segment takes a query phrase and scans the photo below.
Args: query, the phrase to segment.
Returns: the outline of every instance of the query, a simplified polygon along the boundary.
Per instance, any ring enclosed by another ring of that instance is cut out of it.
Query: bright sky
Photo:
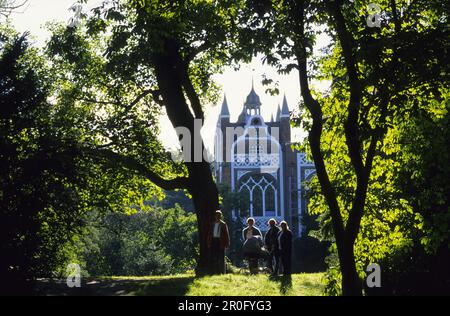
[[[222,87],[224,93],[226,93],[231,114],[231,120],[234,121],[242,110],[244,101],[251,89],[252,77],[254,77],[255,89],[261,98],[262,106],[262,113],[265,119],[269,120],[272,114],[276,115],[277,107],[282,101],[283,96],[285,93],[291,110],[297,108],[300,97],[298,74],[295,70],[289,76],[279,76],[274,69],[263,65],[259,58],[255,58],[251,64],[243,65],[239,71],[229,68],[222,74],[216,75],[216,80]],[[18,31],[22,32],[29,31],[34,38],[36,45],[42,45],[50,35],[44,28],[44,23],[51,21],[68,21],[74,14],[67,9],[74,4],[76,0],[30,0],[22,13],[16,13],[12,15],[11,20]],[[206,120],[203,133],[207,147],[212,151],[213,147],[215,126],[221,106],[222,100],[216,105],[207,105],[206,110]],[[177,137],[167,118],[162,118],[161,123],[161,138],[167,147],[175,147],[177,143]],[[279,82],[280,95],[273,97],[264,93],[265,89],[261,84],[263,74],[274,80]],[[103,0],[89,0],[86,9],[90,9],[100,4]],[[301,133],[297,130],[293,135],[293,140],[299,140]],[[322,39],[321,47],[327,40]]]

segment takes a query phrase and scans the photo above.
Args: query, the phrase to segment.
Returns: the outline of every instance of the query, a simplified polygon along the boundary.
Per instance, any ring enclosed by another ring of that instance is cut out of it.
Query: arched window
[[[271,185],[267,187],[265,193],[265,212],[266,216],[276,216],[276,209],[275,204],[276,200],[275,193],[275,188]]]
[[[251,193],[251,189],[247,186],[243,186],[240,191],[240,193],[239,197],[241,209],[239,210],[242,217],[246,217],[250,216]]]
[[[264,195],[263,197],[263,192],[262,188],[258,185],[256,185],[253,190],[253,197],[252,206],[253,216],[262,216],[264,215],[263,208],[263,201]]]
[[[251,174],[243,177],[239,182],[239,192],[241,192],[243,201],[248,201],[250,214],[248,215],[257,217],[262,216],[277,216],[277,196],[276,181],[272,176],[265,174]]]

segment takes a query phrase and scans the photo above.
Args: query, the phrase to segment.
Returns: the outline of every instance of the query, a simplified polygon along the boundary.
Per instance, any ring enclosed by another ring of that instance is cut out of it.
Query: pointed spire
[[[281,117],[281,113],[280,104],[278,104],[276,118],[276,122],[279,122]]]
[[[253,108],[260,107],[262,104],[258,95],[255,91],[254,88],[254,83],[252,78],[252,88],[249,94],[246,99],[244,106],[249,108]]]
[[[274,121],[274,116],[272,112],[270,122],[273,123]]]
[[[221,117],[230,117],[230,114],[228,106],[227,97],[226,99],[226,94],[224,94],[224,99],[222,105],[220,116]]]
[[[279,117],[285,117],[289,118],[290,117],[290,113],[288,104],[286,96],[286,94],[284,94],[282,110],[281,111],[281,116]]]

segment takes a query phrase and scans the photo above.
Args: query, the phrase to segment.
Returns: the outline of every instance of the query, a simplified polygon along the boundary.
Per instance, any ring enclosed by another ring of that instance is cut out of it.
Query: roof
[[[290,117],[290,112],[287,101],[286,95],[284,95],[283,102],[282,110],[281,111],[281,116],[279,117]]]
[[[260,107],[262,104],[258,95],[255,91],[253,85],[250,93],[247,97],[246,101],[244,105],[246,107],[254,108],[256,107]]]
[[[228,117],[230,116],[230,112],[229,111],[227,99],[225,93],[224,95],[224,99],[222,105],[221,111],[220,113],[220,117]]]

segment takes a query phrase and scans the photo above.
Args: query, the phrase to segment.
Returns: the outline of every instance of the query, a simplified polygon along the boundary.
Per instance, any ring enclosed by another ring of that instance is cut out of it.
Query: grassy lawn
[[[291,279],[281,277],[274,279],[270,279],[267,275],[261,274],[256,276],[238,275],[230,275],[206,277],[195,280],[189,287],[187,295],[200,296],[220,295],[227,296],[275,296],[282,295],[305,296],[314,296],[321,295],[323,290],[322,281],[322,274],[294,274]]]
[[[38,294],[43,295],[105,295],[110,296],[131,295],[154,296],[162,295],[191,296],[274,296],[283,295],[304,296],[321,295],[323,290],[322,273],[315,273],[311,274],[294,274],[290,280],[283,277],[271,278],[267,275],[261,274],[253,276],[238,274],[234,274],[196,278],[192,275],[187,274],[183,275],[142,277],[115,277],[90,279],[83,283],[81,288],[68,289],[64,281],[59,282],[44,280],[40,280],[38,288]]]

